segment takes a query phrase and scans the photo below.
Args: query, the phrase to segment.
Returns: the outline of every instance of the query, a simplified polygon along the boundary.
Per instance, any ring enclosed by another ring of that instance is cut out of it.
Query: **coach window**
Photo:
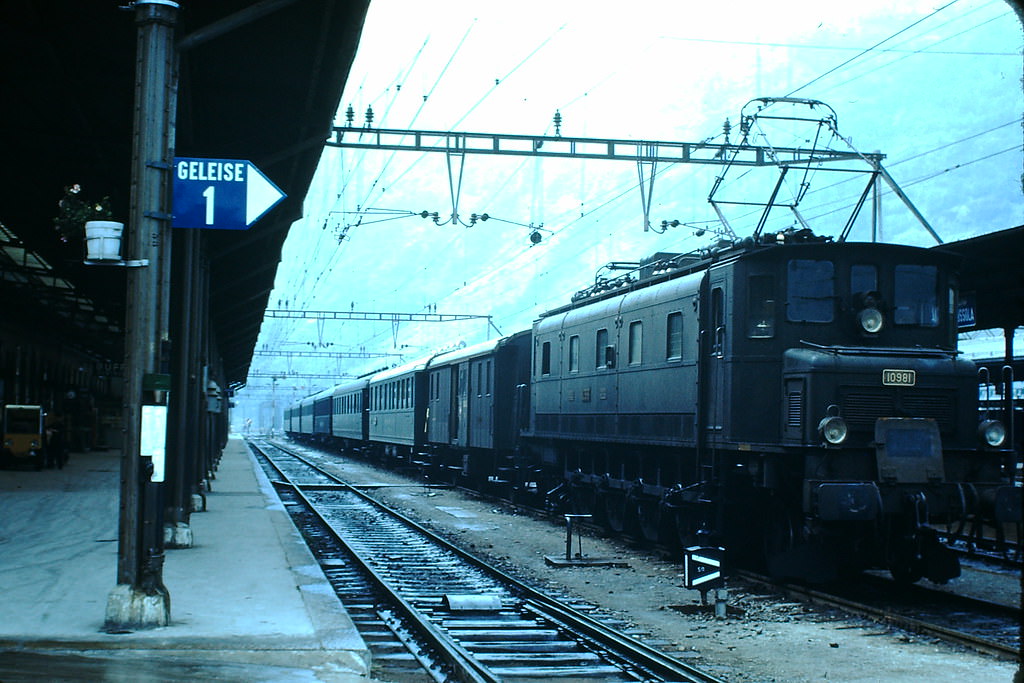
[[[642,361],[642,321],[634,321],[629,324],[628,351],[628,361],[629,365],[639,365]]]
[[[483,387],[482,374],[482,363],[477,361],[476,366],[476,389],[478,397],[482,396]]]
[[[775,296],[774,277],[770,275],[752,275],[748,281],[748,338],[770,338],[774,336],[775,328]]]
[[[787,320],[794,322],[805,322],[828,323],[834,320],[834,268],[832,262],[800,259],[789,260],[787,271]]]
[[[486,388],[485,395],[491,395],[492,366],[491,360],[486,360],[485,379]]]
[[[607,368],[607,357],[606,350],[608,346],[608,329],[599,329],[596,333],[596,348],[595,367],[600,369]]]
[[[579,362],[580,340],[579,335],[572,335],[569,340],[569,372],[574,373],[579,372]]]
[[[545,342],[542,344],[541,355],[541,375],[543,376],[550,375],[551,371],[551,342]]]
[[[894,323],[898,325],[918,325],[926,327],[937,327],[939,320],[939,307],[937,293],[937,271],[936,266],[896,265],[894,283],[895,288],[894,297],[895,308],[894,315]]]
[[[683,340],[683,320],[681,312],[675,312],[668,314],[666,321],[666,360],[673,361],[682,359]]]

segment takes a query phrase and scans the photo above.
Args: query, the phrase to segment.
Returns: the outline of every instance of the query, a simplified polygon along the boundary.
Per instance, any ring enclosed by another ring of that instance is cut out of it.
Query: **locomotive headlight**
[[[37,439],[33,439],[30,444],[30,448],[35,449],[40,447],[40,443]]]
[[[978,434],[983,444],[992,447],[998,447],[1003,445],[1006,437],[1006,429],[1000,420],[983,420],[979,426]]]
[[[876,334],[881,331],[884,323],[884,319],[882,314],[877,308],[868,307],[860,311],[858,315],[858,321],[864,332],[871,334]]]
[[[835,445],[840,445],[846,440],[848,433],[847,425],[844,419],[839,416],[827,416],[819,422],[818,429],[819,434],[828,444]]]

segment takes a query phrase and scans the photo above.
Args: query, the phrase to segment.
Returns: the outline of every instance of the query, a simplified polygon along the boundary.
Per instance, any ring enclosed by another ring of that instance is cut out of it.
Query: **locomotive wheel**
[[[796,533],[793,519],[784,512],[778,510],[766,524],[763,541],[763,559],[766,565],[770,562],[772,558],[792,549],[796,543]]]
[[[889,570],[891,575],[896,582],[902,584],[913,584],[920,580],[923,576],[923,570],[920,562],[897,562],[890,563]]]
[[[601,497],[603,501],[604,515],[604,520],[606,525],[609,530],[617,534],[623,533],[626,529],[627,515],[625,496],[621,493],[612,491],[605,491]]]
[[[904,546],[893,551],[889,557],[888,568],[892,577],[897,583],[906,584],[911,584],[920,580],[924,574],[924,564],[921,557],[909,546]]]
[[[674,516],[676,536],[681,548],[685,549],[696,545],[700,545],[700,541],[698,533],[700,528],[699,522],[696,518],[693,510],[686,507],[681,507],[676,509]]]
[[[573,514],[589,515],[594,516],[598,511],[598,498],[596,490],[592,487],[588,486],[574,486],[571,491],[570,507]]]
[[[658,542],[661,536],[660,531],[662,521],[662,517],[659,502],[655,500],[645,499],[638,499],[634,501],[639,532],[645,540],[652,542]]]

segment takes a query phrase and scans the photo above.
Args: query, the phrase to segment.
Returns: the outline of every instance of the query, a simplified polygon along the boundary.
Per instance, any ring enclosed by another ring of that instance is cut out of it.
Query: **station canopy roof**
[[[109,197],[116,220],[129,211],[136,45],[135,12],[125,0],[79,1],[6,0],[0,6],[0,47],[4,105],[0,109],[0,134],[5,154],[0,177],[0,218],[3,252],[22,259],[0,259],[0,298],[7,304],[31,287],[37,300],[70,296],[54,308],[34,307],[43,320],[56,320],[52,311],[75,309],[67,334],[99,359],[120,362],[123,345],[118,338],[124,315],[125,281],[123,269],[83,266],[83,245],[62,242],[53,222],[64,188],[79,183],[85,198]],[[244,382],[289,225],[301,215],[302,204],[335,115],[359,39],[369,0],[180,0],[177,33],[181,56],[176,129],[176,156],[250,160],[288,196],[247,231],[202,231],[211,274],[210,323],[230,383]],[[92,309],[104,319],[101,325],[84,320]]]
[[[961,257],[959,290],[974,297],[976,321],[975,329],[1014,329],[1024,324],[1024,225],[1014,228],[985,234],[978,237],[933,247],[938,250]]]

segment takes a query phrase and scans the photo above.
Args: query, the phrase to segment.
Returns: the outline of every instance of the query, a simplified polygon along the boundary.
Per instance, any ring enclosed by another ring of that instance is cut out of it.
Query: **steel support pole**
[[[161,349],[167,338],[167,289],[169,258],[169,194],[168,171],[171,165],[172,133],[176,102],[176,85],[174,36],[178,4],[169,0],[137,0],[134,4],[137,29],[137,48],[131,196],[127,256],[145,265],[127,270],[124,402],[124,437],[121,467],[117,584],[107,599],[105,627],[108,631],[163,626],[169,622],[170,600],[162,581],[163,555],[163,534],[160,496],[161,485],[150,482],[151,463],[144,464],[141,454],[143,386],[144,376],[161,373]]]
[[[188,413],[191,383],[190,346],[193,342],[192,322],[193,318],[193,273],[196,254],[196,230],[179,230],[173,235],[174,267],[173,289],[175,302],[171,323],[173,327],[173,348],[171,392],[169,410],[167,485],[169,497],[166,510],[165,545],[169,548],[190,548],[194,542],[189,518],[192,510],[192,482],[189,476],[188,459],[191,453],[188,437],[191,421]]]

